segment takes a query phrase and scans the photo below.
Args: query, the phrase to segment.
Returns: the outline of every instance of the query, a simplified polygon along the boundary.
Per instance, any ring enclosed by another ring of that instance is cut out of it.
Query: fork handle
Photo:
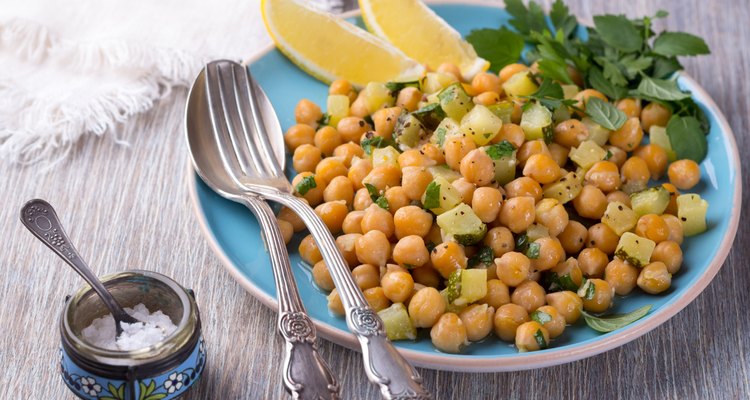
[[[430,399],[430,395],[422,385],[422,380],[419,374],[394,347],[387,337],[382,320],[372,309],[366,301],[361,291],[352,278],[348,265],[344,259],[329,229],[307,203],[290,194],[274,190],[261,190],[263,196],[281,203],[296,212],[304,222],[315,240],[328,267],[345,309],[347,325],[357,338],[360,344],[364,360],[365,371],[370,381],[378,385],[383,399]]]
[[[247,195],[243,197],[245,204],[255,215],[260,225],[270,255],[272,268],[274,274],[279,305],[277,327],[285,342],[285,353],[283,367],[283,377],[284,385],[294,399],[322,399],[339,400],[339,386],[329,367],[318,351],[315,326],[307,315],[299,294],[293,274],[290,267],[287,249],[273,212],[267,203],[255,195]]]

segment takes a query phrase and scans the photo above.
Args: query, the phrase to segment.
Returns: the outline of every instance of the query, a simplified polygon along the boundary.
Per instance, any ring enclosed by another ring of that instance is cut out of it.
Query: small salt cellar
[[[205,365],[206,358],[201,331],[201,321],[193,293],[164,275],[148,271],[129,271],[102,277],[102,283],[122,306],[131,308],[138,304],[143,304],[152,312],[160,310],[170,318],[176,329],[161,341],[148,347],[129,351],[111,350],[95,346],[83,338],[82,331],[96,319],[110,313],[90,286],[85,286],[67,301],[60,320],[61,340],[61,374],[66,385],[81,399],[126,400],[176,399],[186,392],[200,377]]]

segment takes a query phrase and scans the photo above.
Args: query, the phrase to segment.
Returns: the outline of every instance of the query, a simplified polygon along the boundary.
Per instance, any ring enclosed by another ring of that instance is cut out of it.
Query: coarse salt
[[[130,351],[148,347],[162,341],[176,329],[170,318],[160,310],[150,313],[145,304],[139,304],[131,308],[123,308],[127,313],[142,322],[132,323],[121,322],[122,334],[116,338],[115,321],[111,314],[92,320],[90,325],[81,331],[82,338],[89,343],[94,346],[110,350]]]

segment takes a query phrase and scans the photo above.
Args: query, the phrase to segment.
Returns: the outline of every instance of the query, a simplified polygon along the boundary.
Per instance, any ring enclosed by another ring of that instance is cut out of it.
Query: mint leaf
[[[627,116],[613,105],[598,98],[590,97],[586,103],[586,114],[595,122],[609,130],[618,130],[627,120]]]
[[[545,275],[545,283],[549,291],[559,291],[561,290],[576,291],[580,288],[573,281],[569,273],[562,275],[558,275],[556,272],[548,271]]]
[[[540,255],[540,251],[541,245],[538,243],[533,243],[529,244],[527,249],[525,253],[528,258],[531,259],[538,259]]]
[[[548,344],[544,337],[544,336],[541,330],[537,330],[534,334],[534,337],[540,349],[544,349],[548,347]]]
[[[310,175],[301,179],[301,181],[296,185],[295,189],[299,194],[303,196],[310,190],[317,187],[316,181],[315,180],[314,175]]]
[[[487,246],[483,246],[477,253],[468,260],[468,267],[471,268],[480,264],[487,265],[493,265],[494,261],[494,253],[491,247]]]
[[[653,52],[665,56],[687,56],[704,55],[710,53],[709,47],[703,39],[697,36],[683,32],[662,32],[655,40],[653,46]]]
[[[535,321],[542,325],[546,324],[548,322],[552,321],[552,316],[547,313],[543,311],[536,310],[531,314],[530,318]]]
[[[644,76],[637,89],[638,94],[646,97],[650,99],[654,99],[666,101],[674,101],[684,99],[690,97],[690,93],[684,92],[679,88],[675,80],[671,80],[655,79]]]
[[[515,241],[515,251],[522,253],[525,253],[529,246],[529,239],[528,237],[525,233],[518,236]]]
[[[564,93],[560,85],[550,79],[544,79],[538,90],[527,98],[536,100],[545,107],[551,110],[554,110],[564,105],[569,106],[575,105],[576,101],[572,99],[564,99]],[[527,102],[523,107],[530,107],[533,102]]]
[[[606,79],[600,69],[596,68],[589,69],[588,80],[591,87],[601,92],[611,99],[620,99],[627,96],[627,88],[617,85]]]
[[[374,203],[378,205],[381,208],[386,209],[384,210],[389,210],[389,204],[385,196],[380,196],[374,200]]]
[[[506,65],[518,62],[524,47],[524,38],[504,27],[500,29],[482,29],[472,30],[465,39],[472,45],[479,56],[490,62],[490,70],[497,72]]]
[[[627,52],[634,52],[640,50],[643,44],[643,39],[638,31],[632,22],[622,15],[600,15],[594,17],[594,22],[596,29],[604,42],[619,50]]]
[[[361,140],[360,145],[365,153],[369,155],[372,154],[373,148],[383,148],[388,146],[387,141],[383,137],[377,136],[369,136],[369,133],[365,138]]]
[[[510,157],[516,149],[514,145],[507,140],[503,140],[502,142],[486,147],[485,150],[488,156],[494,160],[500,159],[506,157]]]
[[[690,159],[698,163],[704,159],[707,153],[707,140],[699,122],[695,117],[689,116],[685,117],[679,116],[673,116],[667,125],[666,130],[671,145],[676,154],[678,159]]]
[[[440,208],[440,184],[433,181],[427,187],[425,193],[425,199],[423,204],[423,208],[428,209]]]
[[[649,313],[653,305],[647,305],[625,314],[619,314],[603,317],[596,317],[584,311],[582,313],[588,326],[599,332],[606,333],[622,328],[640,319]]]
[[[380,193],[378,189],[373,185],[368,183],[363,184],[367,190],[370,197],[373,202],[375,202],[380,195]]]
[[[651,75],[655,78],[666,78],[670,77],[673,73],[682,69],[682,66],[679,62],[676,57],[672,57],[668,58],[659,56],[655,58],[653,71]]]

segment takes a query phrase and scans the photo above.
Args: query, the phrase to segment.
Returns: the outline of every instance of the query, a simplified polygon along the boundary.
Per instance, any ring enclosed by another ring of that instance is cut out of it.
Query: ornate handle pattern
[[[267,203],[254,195],[247,195],[242,198],[247,206],[257,217],[269,251],[276,285],[279,308],[277,327],[285,340],[285,354],[283,368],[283,378],[285,386],[294,399],[334,400],[339,398],[339,386],[325,361],[318,352],[315,327],[306,313],[298,292],[284,241],[272,210]]]

